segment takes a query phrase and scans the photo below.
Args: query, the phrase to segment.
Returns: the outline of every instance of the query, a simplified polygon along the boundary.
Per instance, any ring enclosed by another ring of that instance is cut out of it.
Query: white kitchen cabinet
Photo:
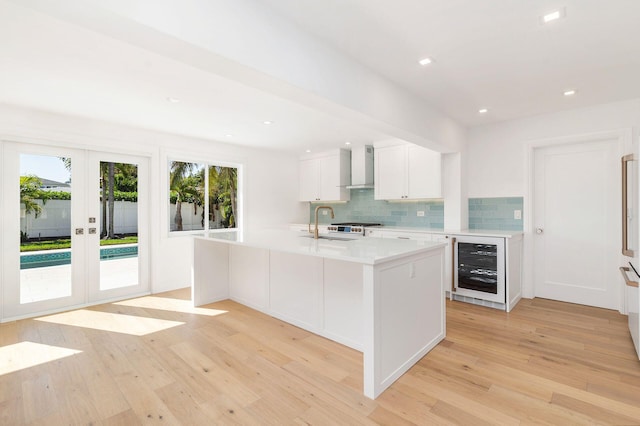
[[[364,396],[375,398],[445,338],[446,327],[442,248],[406,242],[390,243],[374,238],[352,241],[330,241],[299,238],[298,232],[277,230],[249,233],[214,233],[194,239],[194,261],[193,304],[198,306],[230,298],[241,303],[249,302],[259,311],[362,352],[363,373],[362,378]]]
[[[378,200],[405,200],[442,198],[441,154],[437,152],[412,144],[403,143],[403,144],[384,146],[376,146],[374,161],[375,187],[374,198]]]
[[[445,290],[449,291],[453,282],[453,251],[451,238],[447,235],[439,233],[431,233],[418,230],[413,231],[403,230],[392,230],[381,228],[367,228],[364,234],[368,237],[386,238],[405,239],[421,241],[436,242],[446,243],[444,262],[444,276]]]
[[[350,151],[342,149],[337,149],[302,158],[299,163],[299,181],[300,187],[299,200],[312,202],[319,201],[348,201],[350,198],[350,190],[345,187],[350,184],[351,163],[350,165]]]
[[[269,307],[273,315],[288,322],[306,329],[315,330],[321,330],[323,326],[323,258],[273,251],[269,252]]]
[[[229,246],[228,266],[229,280],[236,284],[228,290],[231,298],[247,306],[260,310],[268,309],[269,303],[269,282],[268,278],[269,270],[269,251],[265,249],[239,246]]]

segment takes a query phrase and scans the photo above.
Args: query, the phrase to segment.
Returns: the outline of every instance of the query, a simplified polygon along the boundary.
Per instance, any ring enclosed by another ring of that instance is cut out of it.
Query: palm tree
[[[237,208],[237,168],[216,166],[209,166],[209,184],[210,204],[222,204],[223,208],[223,221],[227,227],[234,228]]]
[[[37,202],[42,181],[36,175],[29,175],[25,176],[20,176],[20,203],[25,206],[25,213],[35,212],[37,218],[43,209]],[[45,200],[43,200],[44,205]]]
[[[111,239],[115,238],[114,217],[115,195],[115,191],[125,189],[129,191],[133,189],[137,192],[137,164],[124,163],[100,162],[101,186],[102,194],[101,198],[102,208],[102,225],[101,238],[106,238]]]
[[[36,219],[42,210],[42,206],[35,201],[39,198],[40,189],[42,182],[36,175],[28,175],[26,176],[20,176],[20,203],[25,207],[25,215],[35,211]],[[24,231],[21,230],[21,242],[23,238],[27,239],[27,230],[26,227]],[[43,205],[47,200],[42,199]]]
[[[176,197],[176,211],[174,221],[177,231],[183,231],[182,209],[182,202],[191,201],[194,203],[194,214],[197,213],[197,205],[202,203],[201,198],[203,197],[201,172],[196,172],[199,164],[173,161],[170,165],[170,180],[169,184],[170,190]]]

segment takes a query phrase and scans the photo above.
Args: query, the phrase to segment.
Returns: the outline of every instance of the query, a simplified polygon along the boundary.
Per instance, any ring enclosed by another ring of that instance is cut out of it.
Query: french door
[[[149,291],[148,208],[148,158],[142,157],[66,148],[13,143],[5,143],[3,155],[3,198],[2,317],[6,319],[23,317],[142,294]]]

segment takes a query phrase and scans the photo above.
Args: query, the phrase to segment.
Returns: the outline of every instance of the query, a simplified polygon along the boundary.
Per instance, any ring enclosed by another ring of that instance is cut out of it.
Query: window
[[[238,168],[207,164],[177,161],[169,161],[169,232],[195,231],[236,228],[239,216],[238,205]]]

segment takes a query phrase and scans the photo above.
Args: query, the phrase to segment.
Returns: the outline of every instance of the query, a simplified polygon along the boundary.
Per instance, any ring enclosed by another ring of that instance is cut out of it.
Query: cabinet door
[[[315,201],[319,199],[319,175],[320,171],[319,162],[317,159],[310,159],[308,160],[301,160],[299,163],[299,183],[300,187],[299,198],[300,201]]]
[[[442,234],[432,234],[432,241],[445,243],[448,245],[445,249],[445,259],[444,274],[445,286],[444,284],[445,291],[450,291],[453,285],[452,263],[453,261],[453,249],[450,237]]]
[[[418,232],[389,231],[385,231],[384,238],[402,239],[422,241],[431,241],[432,239],[431,234]]]
[[[407,168],[408,192],[408,198],[414,199],[437,198],[442,198],[441,177],[441,154],[437,152],[411,144],[408,148]]]
[[[400,146],[386,147],[376,149],[374,160],[375,187],[374,194],[374,199],[402,199],[406,194],[406,146]]]
[[[318,187],[319,185],[319,196],[320,200],[341,200],[340,175],[341,171],[340,156],[332,156],[330,157],[324,157],[319,159],[319,170],[320,168]]]

